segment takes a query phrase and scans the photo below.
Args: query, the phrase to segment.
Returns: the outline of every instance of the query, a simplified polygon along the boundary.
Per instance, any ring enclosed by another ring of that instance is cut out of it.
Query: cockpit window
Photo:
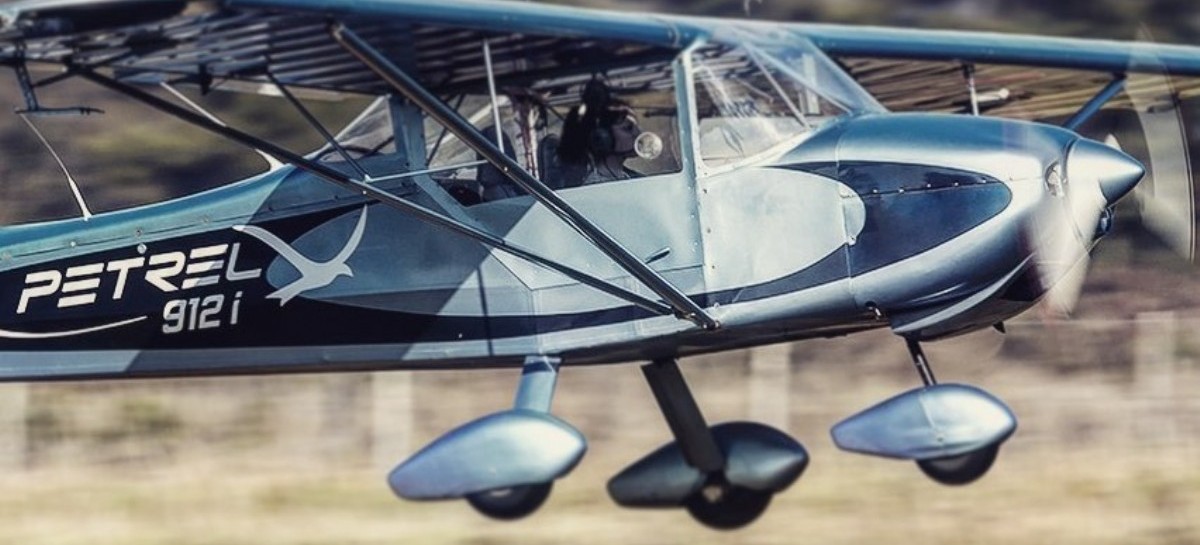
[[[698,50],[693,56],[693,66],[697,105],[699,149],[704,163],[710,167],[720,167],[775,152],[783,152],[797,145],[819,127],[849,112],[847,107],[829,98],[776,59],[757,47],[716,44]],[[803,57],[797,60],[804,71],[806,62]]]
[[[557,190],[681,171],[678,111],[671,54],[655,54],[604,70],[569,70],[534,81],[521,74],[496,77],[494,97],[487,86],[443,97],[444,101],[538,180]],[[343,150],[328,145],[309,155],[327,163],[345,163],[343,151],[374,179],[406,177],[405,169],[430,178],[465,206],[524,195],[524,191],[457,137],[426,116],[421,130],[409,130],[408,140],[421,139],[425,152],[423,157],[402,158],[394,137],[396,109],[395,98],[380,97],[335,138]]]
[[[681,171],[676,99],[669,60],[656,60],[652,63],[634,64],[601,72],[580,73],[520,84],[497,79],[496,111],[488,94],[459,95],[448,102],[527,171],[557,190]],[[485,163],[441,173],[441,184],[478,194],[483,203],[525,194],[490,164]],[[455,136],[435,126],[425,128],[430,169],[441,169],[479,161],[479,157]]]
[[[387,97],[380,97],[374,101],[338,134],[334,138],[351,159],[357,159],[395,153],[395,142],[392,122]],[[344,156],[328,143],[308,156],[324,162],[345,162]]]

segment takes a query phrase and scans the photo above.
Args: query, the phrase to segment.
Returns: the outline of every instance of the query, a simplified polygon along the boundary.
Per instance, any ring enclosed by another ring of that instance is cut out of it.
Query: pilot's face
[[[635,142],[641,131],[640,127],[631,113],[612,125],[611,129],[613,138],[613,147],[614,153],[624,156],[632,156],[636,154],[635,149]]]

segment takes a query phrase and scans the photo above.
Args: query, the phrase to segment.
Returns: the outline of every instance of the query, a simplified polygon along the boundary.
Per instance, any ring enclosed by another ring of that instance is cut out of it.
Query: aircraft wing
[[[686,20],[502,1],[318,0],[227,0],[220,2],[173,0],[28,0],[0,6],[0,61],[25,60],[33,68],[42,63],[107,70],[125,82],[153,84],[162,81],[218,89],[271,93],[268,74],[290,87],[344,93],[385,94],[391,89],[334,42],[328,31],[332,21],[344,23],[392,58],[410,62],[424,85],[435,91],[449,92],[485,82],[478,44],[489,38],[498,78],[518,71],[536,78],[540,70],[563,69],[581,71],[641,56],[661,58],[687,45],[702,30]]]
[[[830,55],[856,57],[881,57],[952,61],[957,60],[983,63],[1054,67],[1101,71],[1156,71],[1164,68],[1178,75],[1200,76],[1200,48],[1185,46],[1137,42],[1065,38],[984,32],[902,29],[894,28],[807,24],[795,27]]]
[[[1176,100],[1200,95],[1200,47],[1144,42],[1065,38],[997,33],[810,24],[791,26],[832,57],[836,58],[858,82],[889,109],[955,112],[969,111],[969,97],[965,84],[964,65],[972,67],[983,111],[988,114],[1027,119],[1041,119],[1072,114],[1111,80],[1113,74],[1131,74],[1128,86],[1146,94],[1172,95]],[[1131,108],[1129,97],[1123,93],[1107,104],[1112,108]],[[1170,75],[1170,88],[1163,87],[1164,75]]]
[[[636,56],[670,55],[699,38],[733,36],[744,41],[807,38],[838,61],[886,107],[902,110],[964,111],[966,103],[961,69],[964,63],[974,64],[984,109],[993,114],[1032,118],[1069,114],[1118,72],[1162,72],[1189,77],[1173,89],[1183,98],[1200,92],[1200,48],[1146,43],[1040,37],[978,32],[937,31],[810,24],[780,24],[594,10],[499,0],[229,0],[195,3],[184,0],[27,0],[0,6],[0,57],[107,69],[125,82],[194,84],[202,88],[273,93],[267,74],[292,87],[338,93],[386,93],[389,88],[331,40],[327,29],[331,20],[343,21],[395,58],[410,59],[425,86],[439,92],[484,84],[477,46],[481,38],[491,38],[498,76],[574,67],[580,71]]]

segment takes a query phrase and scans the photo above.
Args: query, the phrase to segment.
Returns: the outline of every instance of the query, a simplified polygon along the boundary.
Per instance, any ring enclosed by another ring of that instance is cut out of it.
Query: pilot
[[[632,112],[626,108],[612,110],[601,116],[598,125],[591,135],[589,143],[589,150],[592,156],[592,169],[584,180],[584,185],[614,180],[630,179],[632,172],[624,166],[625,161],[637,155],[635,144],[637,137],[641,134],[641,130]]]
[[[573,179],[566,180],[564,185],[569,187],[631,178],[633,173],[624,167],[625,161],[637,155],[635,143],[641,131],[633,112],[624,102],[612,97],[607,86],[598,79],[593,79],[586,85],[582,95],[583,104],[570,112],[564,122],[558,153],[560,163],[566,167],[565,172],[574,172]]]

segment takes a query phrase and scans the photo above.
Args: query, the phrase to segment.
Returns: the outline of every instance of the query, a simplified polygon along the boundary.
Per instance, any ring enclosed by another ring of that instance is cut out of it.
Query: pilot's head
[[[610,106],[607,110],[600,112],[596,119],[596,123],[589,138],[589,152],[594,160],[601,161],[611,156],[617,156],[627,158],[635,156],[635,141],[641,133],[641,129],[633,113],[627,106]]]

